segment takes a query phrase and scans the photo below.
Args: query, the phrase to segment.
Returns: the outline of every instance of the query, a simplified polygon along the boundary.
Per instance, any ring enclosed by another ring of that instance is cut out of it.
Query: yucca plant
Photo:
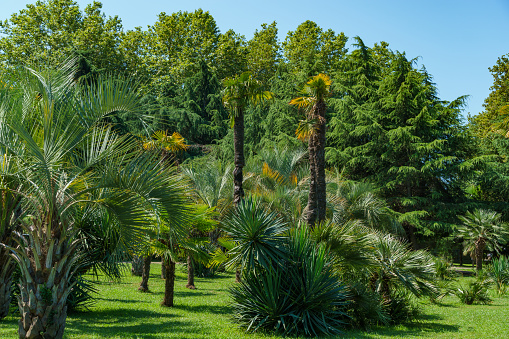
[[[499,295],[502,295],[506,293],[509,282],[509,261],[506,256],[501,256],[498,258],[494,258],[489,266],[488,265],[487,273],[493,282],[496,290]]]
[[[286,233],[290,227],[275,213],[269,211],[265,208],[257,201],[251,198],[249,198],[240,202],[237,207],[233,210],[230,216],[224,220],[221,227],[226,235],[226,241],[222,241],[223,244],[229,247],[227,263],[229,267],[235,268],[239,268],[243,271],[251,271],[255,273],[265,270],[271,270],[273,266],[278,265],[285,256],[284,244],[285,244]]]
[[[28,69],[0,108],[0,147],[16,160],[17,177],[24,189],[16,194],[22,196],[22,209],[26,216],[20,224],[23,231],[15,232],[16,247],[5,244],[21,270],[19,304],[22,318],[19,323],[19,338],[62,338],[67,312],[66,300],[86,262],[86,239],[78,226],[84,210],[90,205],[108,216],[109,226],[115,229],[122,244],[141,241],[144,230],[153,227],[159,221],[171,222],[176,227],[184,221],[186,213],[184,187],[159,164],[154,156],[139,153],[129,136],[118,136],[111,125],[105,123],[106,118],[119,112],[126,112],[136,116],[140,108],[135,82],[109,78],[99,78],[93,85],[81,85],[75,81],[76,64],[72,59],[57,70],[36,71]]]
[[[348,296],[346,288],[342,285],[334,274],[332,266],[328,260],[328,254],[324,246],[317,246],[310,238],[309,232],[305,228],[298,230],[292,230],[285,247],[287,255],[282,265],[277,265],[257,272],[249,271],[245,274],[242,282],[230,289],[235,316],[239,323],[249,331],[256,331],[260,329],[278,332],[287,335],[294,335],[303,334],[309,336],[315,336],[323,334],[339,334],[345,325],[346,315],[344,311]]]

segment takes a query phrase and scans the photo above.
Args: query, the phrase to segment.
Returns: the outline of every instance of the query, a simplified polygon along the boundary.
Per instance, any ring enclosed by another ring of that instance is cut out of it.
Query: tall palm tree
[[[306,219],[309,226],[314,226],[315,222],[325,220],[326,214],[326,191],[325,168],[326,118],[326,100],[331,94],[331,80],[326,74],[318,74],[310,79],[303,87],[301,91],[302,96],[291,100],[290,104],[298,107],[307,109],[307,117],[306,121],[301,122],[297,131],[298,138],[305,138],[309,140],[310,184]]]
[[[120,112],[126,112],[136,116],[140,110],[139,98],[135,90],[136,84],[131,81],[100,78],[92,85],[83,85],[75,82],[76,64],[72,59],[58,70],[38,71],[27,69],[23,77],[16,83],[17,88],[6,99],[8,103],[0,107],[0,147],[12,156],[18,169],[17,178],[23,186],[23,191],[13,192],[22,197],[23,219],[21,223],[22,231],[15,233],[16,246],[4,244],[21,270],[19,303],[20,309],[19,338],[62,338],[67,314],[66,300],[73,286],[71,282],[74,275],[81,270],[86,242],[78,226],[84,212],[90,206],[107,216],[107,226],[114,228],[121,242],[127,246],[131,242],[143,241],[144,229],[152,228],[157,222],[171,223],[176,228],[186,220],[185,191],[177,179],[161,167],[154,156],[140,153],[131,137],[116,135],[114,127],[104,122],[107,117]]]
[[[245,72],[240,75],[230,78],[225,79],[223,83],[224,87],[223,94],[223,104],[230,112],[230,118],[234,134],[234,161],[235,167],[233,172],[234,188],[234,204],[237,205],[245,195],[242,186],[243,180],[243,167],[245,166],[244,149],[244,114],[249,104],[257,104],[272,97],[272,93],[267,91],[262,90],[261,83],[253,78],[251,72]]]
[[[506,238],[509,234],[509,229],[507,224],[502,222],[500,214],[490,210],[477,209],[472,212],[467,212],[465,216],[458,216],[463,223],[458,229],[458,235],[463,238],[464,254],[472,254],[475,258],[477,271],[482,270],[483,253],[486,248],[497,252],[501,249],[500,242],[506,242]]]

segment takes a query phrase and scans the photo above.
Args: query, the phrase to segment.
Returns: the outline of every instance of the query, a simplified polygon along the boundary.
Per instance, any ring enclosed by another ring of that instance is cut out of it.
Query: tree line
[[[142,80],[146,114],[151,121],[142,124],[127,113],[113,118],[118,129],[128,133],[149,135],[153,130],[167,130],[180,133],[192,147],[186,154],[187,158],[201,155],[204,149],[211,150],[220,158],[233,159],[234,145],[228,112],[222,102],[222,91],[229,79],[248,70],[274,97],[262,105],[245,105],[245,155],[254,157],[266,148],[304,146],[295,133],[306,119],[303,110],[288,104],[294,98],[301,96],[300,89],[309,78],[320,73],[327,74],[332,82],[324,116],[326,120],[325,167],[340,169],[345,178],[373,183],[396,212],[414,248],[423,247],[428,239],[446,239],[458,222],[457,215],[476,207],[488,207],[504,213],[507,208],[507,140],[500,131],[506,129],[508,93],[507,79],[508,59],[503,55],[491,70],[495,80],[490,97],[486,99],[485,112],[472,118],[467,125],[460,116],[467,96],[446,100],[440,99],[431,74],[403,52],[390,50],[388,43],[382,41],[369,48],[360,37],[354,37],[351,51],[346,48],[348,39],[344,33],[322,28],[312,21],[305,21],[279,41],[277,23],[262,24],[250,40],[232,30],[222,33],[210,13],[200,9],[193,12],[160,13],[156,22],[145,29],[124,30],[120,17],[107,17],[101,10],[102,4],[94,1],[82,11],[73,0],[54,0],[33,4],[1,23],[0,66],[3,72],[12,72],[31,61],[46,64],[73,54],[80,57],[79,75],[91,80],[102,74],[124,74]]]

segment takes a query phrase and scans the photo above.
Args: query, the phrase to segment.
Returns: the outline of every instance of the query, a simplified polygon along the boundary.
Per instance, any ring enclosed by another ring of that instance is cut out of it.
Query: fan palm
[[[368,183],[359,183],[347,181],[342,181],[335,185],[334,190],[330,189],[329,199],[333,215],[332,217],[335,223],[342,224],[347,221],[352,220],[357,220],[365,226],[375,230],[382,230],[400,234],[403,230],[395,217],[395,212],[391,210],[386,202],[382,198],[378,197],[372,185]]]
[[[464,254],[472,254],[475,258],[477,271],[482,270],[483,253],[486,248],[493,251],[500,251],[500,242],[505,242],[505,239],[509,234],[508,224],[501,222],[501,214],[489,210],[477,209],[472,212],[467,212],[465,216],[458,216],[463,223],[458,229],[458,234],[463,238]]]
[[[415,251],[408,249],[406,245],[393,236],[373,233],[371,243],[374,249],[370,252],[370,256],[373,263],[370,267],[370,283],[372,288],[381,295],[386,304],[390,302],[396,289],[402,289],[410,292],[418,297],[425,295],[433,297],[437,295],[438,290],[434,283],[435,277],[434,261],[431,255],[427,252],[423,250]]]
[[[276,212],[285,220],[291,224],[296,224],[300,221],[306,202],[307,188],[303,188],[306,186],[308,170],[304,158],[306,151],[299,149],[281,149],[275,148],[272,150],[262,150],[259,155],[262,162],[252,159],[251,164],[255,171],[262,174],[254,177],[257,180],[252,180],[251,194],[255,195],[268,205],[269,209]]]
[[[8,103],[2,106],[0,113],[0,146],[13,157],[18,169],[17,177],[25,189],[14,192],[22,198],[22,206],[25,216],[21,225],[22,231],[15,234],[16,247],[4,243],[21,269],[19,304],[22,318],[19,323],[19,338],[62,338],[67,314],[66,300],[72,288],[72,277],[79,271],[85,254],[82,250],[87,241],[81,235],[78,225],[84,210],[90,206],[108,216],[109,226],[114,228],[121,242],[128,248],[131,241],[142,241],[143,230],[160,221],[169,222],[176,228],[185,222],[186,214],[184,188],[158,164],[157,159],[148,154],[140,154],[130,137],[115,134],[113,127],[105,123],[105,118],[119,112],[126,112],[136,116],[140,107],[135,83],[111,78],[99,78],[95,84],[86,86],[75,82],[75,62],[69,61],[56,71],[36,71],[28,69],[17,85],[19,89],[7,98]]]
[[[316,220],[321,221],[325,220],[326,214],[326,192],[325,169],[326,118],[325,114],[327,109],[326,100],[331,94],[330,88],[331,84],[330,78],[324,74],[318,74],[310,79],[303,87],[301,92],[303,96],[292,99],[289,103],[298,107],[307,109],[307,117],[306,121],[301,122],[297,131],[297,137],[302,138],[309,139],[310,185],[306,218],[308,225],[314,226]]]
[[[232,172],[231,165],[224,165],[220,160],[211,160],[204,164],[185,166],[181,167],[183,172],[191,182],[196,201],[206,205],[210,208],[215,208],[220,215],[224,215],[229,208],[232,200],[230,192],[228,189],[228,183],[231,179],[231,174]]]
[[[245,166],[244,149],[244,116],[246,109],[249,104],[257,104],[272,97],[272,93],[267,91],[263,91],[260,82],[254,79],[251,72],[245,72],[240,75],[232,78],[228,78],[224,80],[223,101],[224,106],[230,111],[230,119],[232,123],[234,135],[234,161],[235,167],[233,172],[234,188],[233,202],[236,206],[244,196],[244,193],[242,185],[243,181],[243,167]]]

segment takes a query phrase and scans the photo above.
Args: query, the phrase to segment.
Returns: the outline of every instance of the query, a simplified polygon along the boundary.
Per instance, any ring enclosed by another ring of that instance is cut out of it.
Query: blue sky
[[[509,52],[509,0],[342,0],[314,2],[300,0],[290,1],[264,0],[252,1],[218,0],[103,0],[103,11],[108,15],[117,15],[122,19],[125,30],[138,26],[145,28],[155,22],[160,12],[192,11],[199,8],[209,11],[215,19],[222,32],[232,29],[249,39],[262,23],[277,22],[281,41],[285,38],[287,32],[294,29],[305,20],[312,20],[325,29],[330,28],[337,32],[343,32],[349,37],[360,36],[369,47],[376,42],[387,41],[393,50],[405,51],[409,58],[419,57],[419,64],[423,64],[433,76],[439,90],[440,97],[445,100],[452,100],[461,95],[471,95],[464,115],[474,115],[482,111],[482,103],[488,95],[493,79],[487,68],[494,65],[498,57]],[[0,0],[0,19],[4,20],[33,1],[19,0]],[[92,1],[86,0],[77,0],[81,8]]]

